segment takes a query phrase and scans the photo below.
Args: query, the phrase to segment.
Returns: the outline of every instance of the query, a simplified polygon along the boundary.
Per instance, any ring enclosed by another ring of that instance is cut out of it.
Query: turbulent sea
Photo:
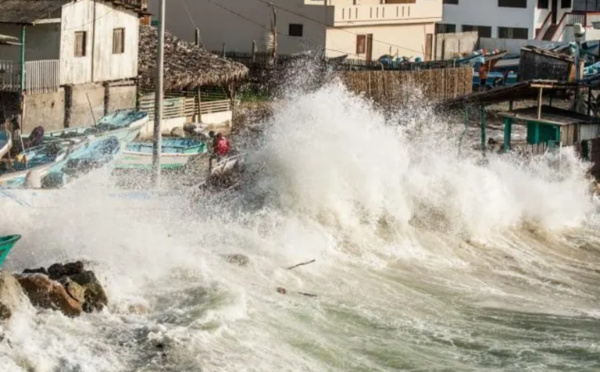
[[[387,116],[335,83],[317,90],[288,97],[265,124],[262,139],[248,148],[248,173],[241,189],[198,199],[183,191],[126,193],[113,187],[103,173],[60,191],[6,191],[0,194],[0,234],[24,235],[3,267],[11,272],[68,260],[86,259],[106,288],[111,303],[104,312],[68,319],[60,313],[26,307],[0,328],[0,368],[1,372],[197,371],[600,371],[600,237],[597,200],[590,194],[585,176],[587,166],[568,151],[526,161],[507,155],[488,154],[485,159],[466,142],[457,151],[461,131],[427,109],[412,107]],[[245,267],[223,260],[224,254],[242,254],[250,260]],[[291,265],[315,259],[314,263],[288,270]],[[148,308],[148,312],[131,311],[131,306]]]

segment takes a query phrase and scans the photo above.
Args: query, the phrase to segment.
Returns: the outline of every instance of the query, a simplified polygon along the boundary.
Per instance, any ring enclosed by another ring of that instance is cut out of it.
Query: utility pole
[[[161,131],[163,108],[163,99],[164,93],[163,89],[164,81],[164,46],[165,24],[165,0],[160,0],[159,15],[157,52],[156,67],[156,81],[154,126],[153,149],[153,182],[155,187],[160,186],[161,165],[160,159],[162,144],[162,135]]]

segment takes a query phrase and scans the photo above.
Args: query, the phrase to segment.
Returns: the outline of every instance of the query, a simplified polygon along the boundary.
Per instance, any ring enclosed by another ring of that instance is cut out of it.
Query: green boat
[[[202,154],[207,153],[207,143],[191,138],[167,138],[162,141],[161,162],[161,169],[168,169],[173,170],[183,168],[192,157]],[[148,170],[152,169],[152,165],[153,143],[147,142],[132,142],[123,153],[122,157],[117,162],[116,169],[141,169]]]
[[[0,236],[0,267],[1,267],[7,256],[10,251],[14,245],[21,237],[20,235],[10,235],[8,236]]]

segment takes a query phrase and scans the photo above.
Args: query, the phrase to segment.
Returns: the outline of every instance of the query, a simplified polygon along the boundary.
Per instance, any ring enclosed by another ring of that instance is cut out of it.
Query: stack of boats
[[[134,142],[141,129],[149,120],[147,113],[135,110],[120,110],[105,116],[93,126],[66,129],[43,134],[41,145],[28,148],[12,159],[10,157],[10,150],[15,141],[8,131],[0,131],[0,168],[0,188],[54,188],[62,186],[69,180],[88,173],[92,170],[109,165],[115,169],[126,170],[151,170],[153,144],[149,142]],[[206,140],[191,138],[166,138],[162,141],[161,158],[161,169],[182,169],[193,156],[208,152]],[[24,135],[19,140],[28,144],[31,135]]]
[[[23,151],[13,159],[7,158],[12,144],[9,132],[0,132],[0,156],[5,158],[0,169],[0,188],[12,188],[29,187],[36,188],[50,186],[58,182],[64,182],[67,175],[73,176],[88,172],[92,169],[105,165],[113,161],[125,146],[137,137],[143,125],[148,122],[148,115],[144,112],[133,110],[119,110],[104,117],[92,127],[71,128],[47,133],[42,137],[41,145],[31,147]],[[26,143],[29,136],[24,135],[21,139]]]

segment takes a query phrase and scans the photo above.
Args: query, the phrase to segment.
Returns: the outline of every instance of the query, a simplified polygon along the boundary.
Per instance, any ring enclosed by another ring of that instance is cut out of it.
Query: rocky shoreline
[[[20,274],[12,274],[0,271],[0,321],[9,319],[19,307],[23,306],[26,301],[38,308],[57,310],[70,317],[75,317],[84,312],[88,313],[101,311],[109,303],[104,289],[93,271],[87,270],[83,262],[79,261],[63,264],[54,264],[47,268],[27,269]]]

